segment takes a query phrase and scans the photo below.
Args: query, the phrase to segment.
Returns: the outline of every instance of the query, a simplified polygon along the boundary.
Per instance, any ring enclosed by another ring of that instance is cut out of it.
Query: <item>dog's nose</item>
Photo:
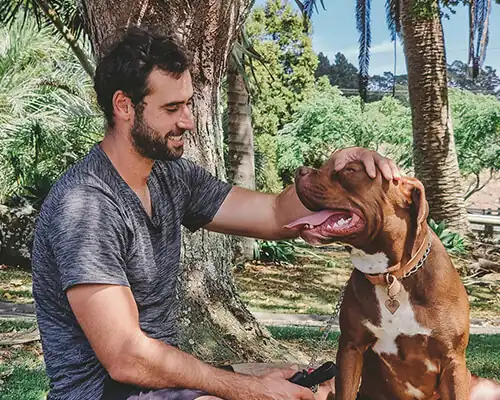
[[[306,175],[310,172],[310,169],[307,167],[301,167],[297,170],[296,174],[298,177],[302,177]]]

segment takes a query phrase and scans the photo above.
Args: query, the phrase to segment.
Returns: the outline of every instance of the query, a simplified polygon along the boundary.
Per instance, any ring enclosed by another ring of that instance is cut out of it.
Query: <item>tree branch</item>
[[[471,184],[468,189],[468,193],[464,196],[464,200],[466,200],[470,198],[474,193],[478,192],[484,188],[491,180],[493,176],[494,171],[492,167],[490,170],[490,175],[488,179],[481,186],[480,183],[480,177],[479,173],[475,173],[476,179],[476,181],[475,185]],[[471,187],[474,186],[473,188]]]

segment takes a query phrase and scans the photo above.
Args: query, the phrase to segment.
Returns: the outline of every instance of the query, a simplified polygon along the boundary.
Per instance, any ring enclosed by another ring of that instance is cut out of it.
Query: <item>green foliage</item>
[[[23,27],[21,21],[16,21],[10,29],[0,28],[0,199],[16,195],[31,197],[36,203],[41,201],[54,181],[77,160],[83,156],[102,134],[103,121],[97,109],[93,95],[92,82],[71,51],[62,43],[55,40],[48,28],[39,29],[34,21],[28,17]]]
[[[441,221],[438,225],[433,219],[429,219],[429,224],[430,228],[434,231],[448,252],[458,254],[464,254],[466,251],[464,241],[462,237],[457,233],[449,231],[446,227],[444,221]]]
[[[454,119],[454,129],[456,146],[460,168],[463,174],[479,174],[482,170],[487,169],[500,170],[500,101],[495,97],[490,95],[474,94],[468,91],[452,89],[449,93],[450,102]]]
[[[325,75],[317,83],[315,93],[300,105],[293,121],[280,130],[277,139],[277,164],[280,175],[285,183],[290,183],[297,168],[303,165],[318,167],[337,149],[352,146],[360,146],[372,148],[392,158],[404,170],[410,173],[412,166],[412,134],[411,109],[403,102],[386,95],[380,100],[366,104],[364,113],[359,110],[359,98],[343,96],[337,88],[331,88]],[[500,171],[500,101],[493,96],[477,94],[457,89],[450,89],[450,101],[452,109],[456,145],[460,169],[463,175],[473,174],[479,176],[480,172],[486,169],[493,171]]]
[[[318,78],[322,76],[327,76],[332,86],[337,86],[341,89],[358,89],[359,83],[358,71],[356,67],[348,61],[344,54],[340,53],[340,52],[336,54],[333,63],[321,52],[318,55],[318,66],[314,75]]]
[[[312,48],[312,41],[309,32],[304,32],[303,17],[288,4],[282,0],[268,0],[264,6],[255,8],[247,21],[246,30],[248,36],[256,51],[265,60],[265,64],[254,63],[254,73],[256,81],[251,83],[252,105],[252,123],[256,140],[256,151],[266,158],[266,173],[260,176],[257,170],[257,188],[267,192],[273,192],[280,187],[274,161],[275,155],[271,154],[272,149],[266,146],[270,143],[269,137],[275,136],[285,123],[290,122],[300,103],[312,93],[315,79],[314,74],[318,62],[317,57]],[[259,140],[263,135],[265,139]]]
[[[277,164],[280,173],[286,183],[291,182],[295,170],[302,165],[318,167],[337,149],[352,146],[359,146],[377,149],[383,144],[385,145],[384,153],[391,156],[400,164],[407,164],[409,156],[408,145],[411,149],[411,119],[410,110],[402,105],[399,101],[389,97],[385,97],[382,101],[366,104],[364,113],[360,112],[359,97],[346,97],[336,88],[326,87],[323,82],[318,85],[317,90],[312,98],[301,105],[293,122],[288,124],[279,132],[278,141],[278,155]]]
[[[294,244],[289,241],[269,241],[257,240],[254,250],[254,259],[259,261],[280,263],[291,263],[295,261],[296,257],[296,250]]]

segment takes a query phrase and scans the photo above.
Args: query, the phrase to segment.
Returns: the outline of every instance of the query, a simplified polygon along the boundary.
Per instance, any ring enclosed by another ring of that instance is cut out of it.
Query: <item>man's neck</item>
[[[136,151],[131,141],[126,139],[123,135],[108,132],[99,145],[106,154],[119,174],[130,187],[135,191],[142,191],[146,187],[148,178],[152,169],[153,161],[142,156]]]

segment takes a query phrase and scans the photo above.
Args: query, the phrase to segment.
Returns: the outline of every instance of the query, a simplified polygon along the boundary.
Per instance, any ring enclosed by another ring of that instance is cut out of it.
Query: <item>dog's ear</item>
[[[429,208],[428,203],[426,199],[425,193],[425,189],[423,185],[417,178],[406,177],[400,181],[400,189],[407,201],[415,211],[417,217],[417,221],[418,227],[427,220],[429,213]]]

